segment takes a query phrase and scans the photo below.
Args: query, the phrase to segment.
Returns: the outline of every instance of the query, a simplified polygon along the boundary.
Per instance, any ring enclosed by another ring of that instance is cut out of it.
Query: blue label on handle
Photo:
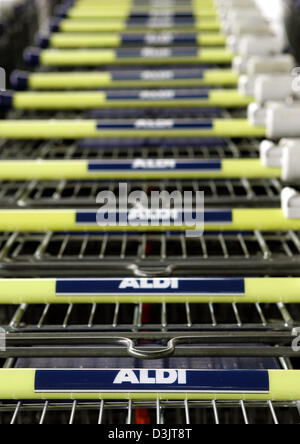
[[[196,370],[174,369],[123,369],[82,370],[36,370],[34,387],[35,392],[78,393],[160,393],[230,393],[234,394],[253,393],[268,393],[270,388],[268,371],[262,370]]]
[[[96,161],[88,163],[88,171],[92,172],[105,171],[111,171],[109,170],[118,171],[118,170],[125,171],[163,171],[167,170],[178,171],[211,171],[216,172],[222,170],[222,163],[220,160],[186,161],[181,161],[170,159],[137,159],[130,161],[104,161],[98,162]]]
[[[149,279],[143,278],[139,279],[133,278],[117,279],[58,279],[56,282],[56,296],[89,296],[126,295],[154,295],[158,296],[162,295],[193,296],[245,296],[245,283],[244,279],[238,278],[223,278],[217,279],[195,278],[186,279],[170,278],[157,278]]]

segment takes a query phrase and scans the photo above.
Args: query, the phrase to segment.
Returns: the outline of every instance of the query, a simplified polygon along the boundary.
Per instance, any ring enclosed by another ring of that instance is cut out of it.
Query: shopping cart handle
[[[180,179],[243,178],[280,178],[282,170],[280,161],[278,165],[265,167],[262,161],[258,159],[235,159],[215,160],[205,159],[201,160],[193,159],[187,160],[169,159],[139,159],[123,161],[115,160],[110,161],[64,160],[4,160],[0,162],[0,180],[59,180],[112,179]],[[300,170],[295,168],[293,177],[300,177]],[[293,158],[289,155],[290,162],[294,167]]]
[[[58,210],[54,209],[42,210],[38,209],[28,210],[0,210],[0,231],[6,232],[17,231],[39,232],[43,231],[86,232],[94,231],[103,232],[113,232],[128,231],[132,232],[143,231],[157,231],[161,232],[172,231],[178,232],[196,230],[199,236],[199,231],[246,231],[275,231],[300,230],[299,195],[295,198],[290,196],[286,207],[283,199],[282,208],[242,208],[225,210],[217,209],[206,210],[202,212],[198,209],[197,214],[194,210],[186,211],[174,209],[168,210],[149,210],[142,208],[133,208],[127,211],[111,210],[109,214],[94,209],[80,210],[66,209]]]
[[[220,64],[230,64],[234,58],[234,54],[226,48],[222,47],[205,48],[200,49],[196,46],[175,48],[169,46],[163,47],[143,47],[136,49],[126,49],[122,48],[117,50],[111,49],[107,49],[89,48],[84,50],[76,49],[49,49],[41,50],[38,48],[27,48],[24,53],[25,62],[31,66],[37,66],[40,64],[44,66],[94,66],[113,65],[120,64],[124,65],[141,64],[151,64],[155,65],[163,63],[172,65],[180,63],[195,64],[209,64],[213,63]]]
[[[159,46],[173,45],[188,46],[197,46],[202,48],[211,47],[224,47],[226,43],[226,37],[219,32],[215,33],[210,32],[206,33],[191,32],[181,33],[171,31],[169,32],[145,32],[134,33],[112,32],[107,34],[99,32],[92,34],[88,32],[84,33],[61,32],[50,35],[38,34],[36,38],[36,45],[41,48],[46,49],[50,47],[58,49],[79,48],[85,49],[88,48],[116,48],[148,45]]]
[[[36,45],[38,48],[45,49],[49,48],[50,44],[50,37],[46,35],[38,33],[36,37]]]
[[[254,98],[241,95],[237,89],[167,89],[163,89],[153,89],[123,90],[120,92],[92,91],[58,92],[19,92],[2,94],[0,98],[0,107],[7,108],[13,106],[14,109],[32,109],[36,110],[43,109],[51,110],[62,109],[78,109],[82,110],[87,109],[118,108],[134,108],[139,107],[146,108],[155,106],[164,108],[184,107],[197,107],[202,108],[217,109],[221,107],[230,108],[239,108],[249,105]]]
[[[39,90],[95,90],[101,88],[130,88],[153,87],[192,87],[230,86],[234,87],[237,85],[238,75],[235,71],[231,70],[214,69],[210,70],[206,69],[135,69],[133,70],[122,70],[87,72],[44,72],[28,73],[20,71],[13,72],[11,79],[11,84],[15,90],[24,90],[28,89]]]
[[[19,139],[67,139],[104,138],[122,138],[167,137],[206,138],[215,137],[219,138],[228,137],[234,138],[255,137],[266,137],[266,127],[262,126],[254,126],[246,119],[227,119],[146,119],[106,120],[98,121],[94,119],[70,120],[61,119],[45,120],[0,120],[0,138]],[[282,137],[286,136],[284,126],[281,126]],[[300,135],[300,129],[298,126],[298,132]]]

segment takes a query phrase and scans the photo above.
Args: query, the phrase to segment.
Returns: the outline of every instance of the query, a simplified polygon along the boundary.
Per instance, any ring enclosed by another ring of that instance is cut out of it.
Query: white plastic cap
[[[239,36],[247,34],[254,34],[258,35],[268,34],[272,34],[272,31],[270,27],[265,21],[261,20],[250,21],[246,20],[242,20],[234,23],[231,23],[229,31],[230,31],[232,35],[237,36]]]
[[[232,69],[237,72],[237,73],[242,74],[247,72],[247,58],[239,56],[235,56],[232,62]]]
[[[257,74],[278,73],[290,73],[293,69],[294,65],[294,61],[291,55],[287,55],[278,54],[270,56],[256,56],[246,57],[238,56],[234,58],[232,65],[233,69],[240,74],[248,74],[249,76]]]
[[[227,43],[227,47],[232,53],[237,54],[239,49],[239,37],[234,35],[228,35],[226,43]]]
[[[241,75],[239,79],[238,86],[240,93],[245,96],[254,96],[256,102],[263,104],[270,101],[286,101],[287,98],[292,95],[292,86],[291,77],[286,74],[279,74],[275,73],[272,75],[268,74],[250,75]]]
[[[233,23],[245,18],[252,19],[264,19],[262,14],[260,10],[258,8],[254,7],[251,7],[247,8],[232,8],[227,10],[228,12],[226,18],[226,20]]]
[[[253,102],[248,106],[247,113],[248,119],[252,126],[264,126],[266,125],[267,117],[267,108],[264,107],[257,103]]]
[[[281,146],[274,143],[274,142],[267,140],[265,140],[261,142],[260,147],[260,156],[262,163],[265,167],[281,167],[282,165],[282,157],[283,151]]]
[[[289,56],[284,56],[280,54],[276,54],[272,55],[259,55],[245,56],[239,55],[235,57],[232,62],[232,69],[240,74],[246,74],[252,75],[262,73],[260,74],[269,73],[284,73],[291,72],[293,65],[293,59]]]
[[[222,19],[222,30],[227,34],[234,34],[238,23],[239,24],[239,28],[246,29],[251,33],[255,33],[256,28],[268,28],[268,24],[265,20],[261,15],[253,14],[246,14],[239,17],[235,19],[230,19],[230,20],[226,17]]]
[[[255,101],[261,104],[271,101],[286,101],[292,94],[292,84],[290,76],[283,74],[278,74],[272,75],[268,74],[262,75],[260,74],[251,76],[243,75],[240,77],[238,86],[241,94],[245,96],[254,96]]]
[[[282,180],[290,182],[300,182],[300,139],[282,139],[280,143],[282,148]]]
[[[248,115],[248,118],[252,125],[257,126],[266,126],[267,124],[267,119],[269,110],[277,109],[278,108],[284,108],[288,106],[285,103],[281,102],[268,102],[264,105],[260,104],[256,102],[252,102],[248,107],[247,111]]]
[[[292,85],[291,76],[284,74],[278,74],[274,75],[259,75],[256,79],[254,83],[254,95],[255,99],[258,103],[263,104],[269,101],[286,101],[292,94]]]
[[[267,137],[273,139],[280,139],[285,137],[292,138],[296,138],[300,137],[300,101],[290,105],[285,105],[274,107],[268,107],[267,112],[266,121],[267,133]]]
[[[276,36],[268,35],[259,36],[251,35],[241,36],[238,48],[238,53],[243,57],[247,57],[256,55],[265,56],[280,53],[282,49],[279,41]]]
[[[249,76],[257,74],[262,74],[269,73],[271,74],[276,73],[288,73],[290,74],[293,69],[294,65],[294,60],[292,56],[287,54],[279,54],[275,56],[253,56],[248,60],[247,65],[247,73]]]
[[[257,6],[254,0],[215,0],[216,4],[219,8],[221,10],[228,9],[239,8],[241,9],[246,8],[257,7]]]
[[[300,139],[283,138],[277,145],[274,141],[266,140],[262,141],[260,145],[260,158],[263,165],[267,168],[282,168],[282,180],[286,182],[300,182]]]
[[[256,79],[257,81],[257,76],[255,76],[241,75],[238,82],[238,88],[240,93],[245,96],[254,96],[255,87]]]

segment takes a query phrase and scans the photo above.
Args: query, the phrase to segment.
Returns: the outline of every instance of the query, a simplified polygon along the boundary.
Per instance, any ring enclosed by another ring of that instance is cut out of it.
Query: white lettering
[[[140,288],[147,289],[153,289],[153,283],[147,279],[141,279],[140,282]]]
[[[164,129],[173,128],[174,124],[174,121],[170,119],[159,119],[155,120],[147,119],[139,119],[135,121],[135,127],[139,129]]]
[[[146,26],[149,28],[170,28],[174,26],[174,21],[173,16],[153,16],[147,21]]]
[[[152,33],[146,34],[145,39],[145,43],[149,45],[160,45],[158,44],[164,45],[168,45],[172,43],[174,39],[174,35],[172,33],[168,32],[163,32],[165,33]]]
[[[151,370],[143,369],[134,371],[129,369],[120,370],[117,376],[114,381],[114,384],[121,384],[125,383],[138,384],[157,384],[170,385],[174,384],[178,382],[179,385],[186,385],[187,381],[186,370],[165,369]],[[139,376],[138,378],[137,373]]]
[[[175,278],[167,279],[169,278],[162,279],[158,278],[152,279],[139,279],[127,278],[122,281],[118,289],[125,289],[129,288],[136,289],[141,289],[145,290],[150,289],[178,289],[179,287],[179,280]]]

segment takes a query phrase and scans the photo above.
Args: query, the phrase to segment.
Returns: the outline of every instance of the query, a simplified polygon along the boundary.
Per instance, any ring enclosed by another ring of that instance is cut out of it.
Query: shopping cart
[[[4,0],[0,6],[0,51],[1,67],[5,69],[7,75],[8,77],[16,66],[22,66],[22,52],[32,40],[38,28],[38,15],[33,0],[9,1]],[[11,51],[6,51],[9,45]]]

